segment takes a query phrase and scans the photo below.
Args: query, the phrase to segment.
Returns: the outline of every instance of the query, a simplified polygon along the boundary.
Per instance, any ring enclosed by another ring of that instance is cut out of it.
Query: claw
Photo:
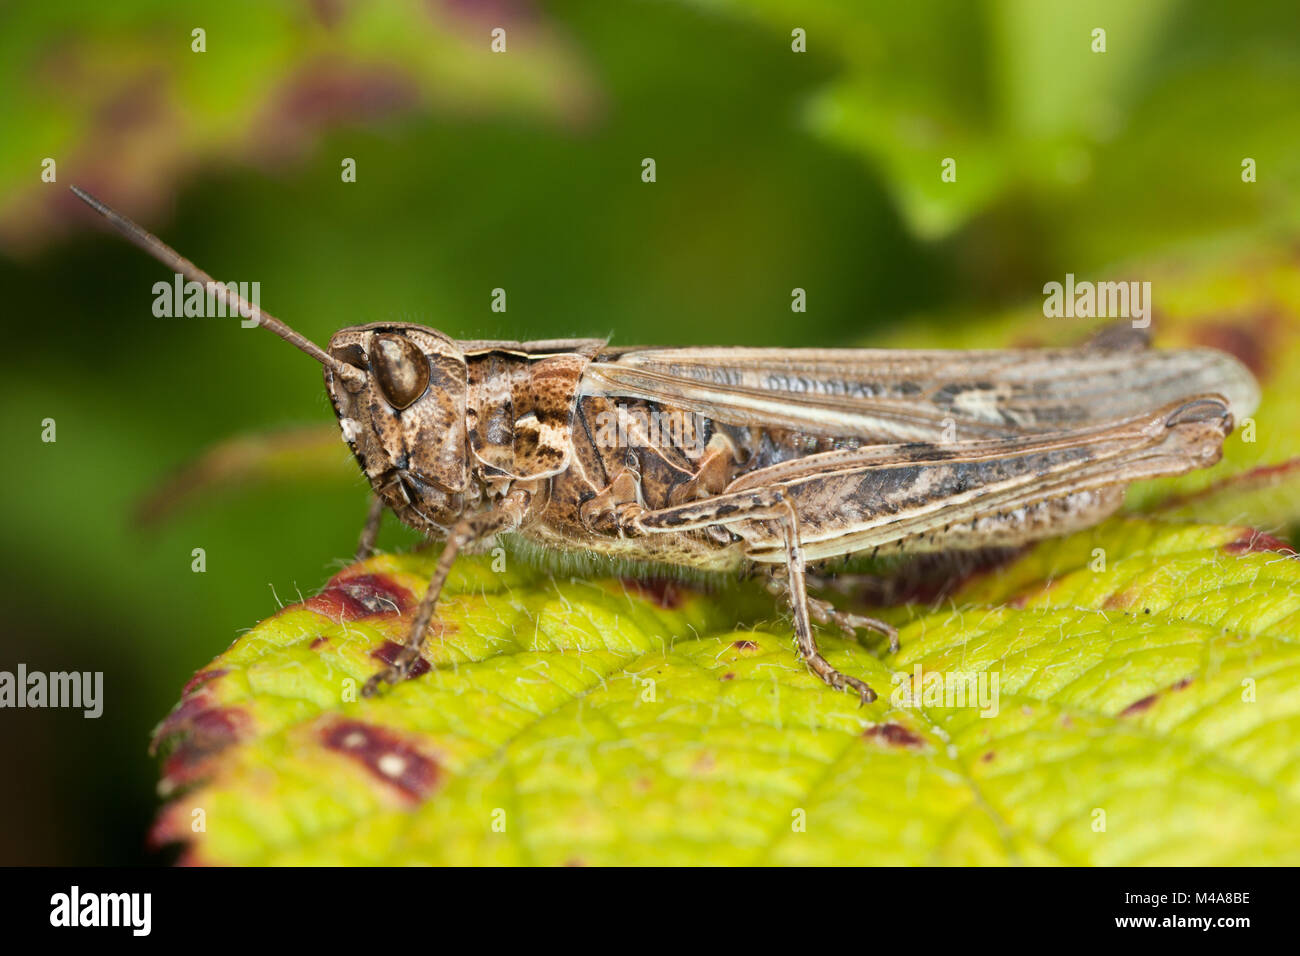
[[[852,678],[846,678],[849,683],[858,693],[860,699],[859,708],[875,701],[877,696],[873,689],[865,683],[859,680]]]
[[[837,610],[830,602],[819,599],[810,598],[808,603],[811,614],[819,624],[836,626],[849,638],[856,639],[858,630],[871,630],[888,637],[891,653],[896,653],[900,647],[897,629],[887,623],[870,617]]]

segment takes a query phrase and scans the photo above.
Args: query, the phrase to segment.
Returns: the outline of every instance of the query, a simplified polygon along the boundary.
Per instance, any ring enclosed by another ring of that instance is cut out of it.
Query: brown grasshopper
[[[409,677],[455,556],[512,532],[541,547],[719,572],[761,569],[772,589],[788,595],[799,656],[820,679],[869,703],[876,695],[865,682],[835,670],[819,652],[811,623],[879,631],[897,648],[896,630],[882,622],[838,610],[807,595],[807,564],[865,552],[897,554],[1016,545],[1088,526],[1117,510],[1128,482],[1207,467],[1218,460],[1235,415],[1250,414],[1259,396],[1251,374],[1230,356],[1208,349],[1149,351],[1142,335],[1111,330],[1088,345],[1064,349],[955,351],[609,347],[604,340],[457,341],[423,325],[377,322],[338,331],[324,351],[282,322],[253,307],[141,228],[74,186],[74,192],[144,250],[319,361],[342,433],[376,494],[357,554],[370,554],[385,507],[430,538],[446,541],[404,646],[390,666],[369,678],[364,693]]]

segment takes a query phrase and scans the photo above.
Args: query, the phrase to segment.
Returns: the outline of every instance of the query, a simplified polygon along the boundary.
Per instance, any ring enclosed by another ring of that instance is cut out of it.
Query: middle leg
[[[715,525],[727,526],[756,521],[770,521],[778,527],[785,559],[786,591],[793,618],[796,646],[800,656],[812,672],[830,686],[838,690],[852,689],[863,704],[874,701],[877,695],[866,682],[837,671],[821,654],[812,630],[810,606],[806,588],[804,558],[800,538],[797,511],[781,489],[764,489],[725,495],[689,504],[652,511],[628,511],[619,517],[626,531],[633,534],[668,533],[695,530]]]
[[[890,653],[896,653],[899,649],[898,630],[891,625],[878,619],[841,610],[829,601],[809,595],[807,599],[811,619],[822,626],[838,628],[846,636],[856,640],[860,630],[872,630],[889,638]],[[767,570],[764,585],[767,591],[775,596],[787,597],[789,588],[787,576],[783,568],[772,567]],[[805,587],[825,588],[827,583],[825,578],[805,573]]]

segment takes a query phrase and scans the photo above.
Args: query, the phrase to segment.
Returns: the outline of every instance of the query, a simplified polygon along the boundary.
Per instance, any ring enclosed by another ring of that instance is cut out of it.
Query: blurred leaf
[[[1300,458],[1292,458],[1277,465],[1264,465],[1228,475],[1217,482],[1197,491],[1171,495],[1159,503],[1156,509],[1163,518],[1208,521],[1233,521],[1248,516],[1254,526],[1271,529],[1293,542],[1297,537],[1297,520],[1300,515]]]
[[[996,206],[1029,207],[1039,233],[1068,261],[1098,262],[1143,251],[1181,235],[1210,233],[1268,221],[1296,223],[1300,208],[1286,184],[1300,174],[1300,128],[1283,118],[1294,112],[1292,92],[1300,81],[1300,49],[1293,41],[1300,17],[1295,4],[1268,0],[1247,5],[1251,15],[1231,16],[1219,4],[1189,0],[1080,0],[1063,5],[1030,0],[991,0],[957,5],[943,0],[866,5],[828,0],[697,0],[697,5],[759,20],[787,38],[794,27],[806,30],[808,54],[833,57],[839,73],[806,107],[810,126],[879,168],[913,234],[930,239],[945,237]],[[1241,183],[1241,160],[1249,155],[1268,171],[1255,185]],[[956,160],[956,181],[944,183],[940,174],[944,158]],[[1105,52],[1093,52],[1095,29],[1105,30]],[[1178,203],[1169,189],[1152,189],[1159,181],[1190,200]]]
[[[80,222],[62,184],[76,181],[142,219],[165,207],[180,179],[200,164],[284,165],[308,152],[322,133],[337,126],[384,125],[418,112],[513,114],[574,124],[587,122],[597,105],[589,82],[567,40],[524,1],[493,11],[470,4],[392,0],[271,3],[234,0],[188,14],[164,0],[122,0],[109,6],[50,4],[9,6],[0,11],[0,109],[6,119],[5,147],[0,152],[0,244],[14,250],[37,246],[62,222]],[[507,24],[507,53],[491,53],[491,29]],[[44,158],[57,160],[58,185],[40,180]],[[357,156],[359,181],[382,173]],[[205,29],[206,53],[192,50],[193,29]]]
[[[170,519],[178,512],[215,492],[279,481],[298,483],[315,478],[340,483],[355,483],[357,476],[355,461],[342,444],[338,427],[333,422],[315,425],[283,428],[254,435],[236,436],[206,450],[198,459],[181,469],[151,492],[136,508],[137,519],[144,524],[153,524]]]

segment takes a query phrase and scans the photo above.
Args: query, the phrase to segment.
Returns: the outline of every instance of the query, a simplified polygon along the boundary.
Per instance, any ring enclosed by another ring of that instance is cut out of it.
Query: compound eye
[[[380,334],[375,336],[370,351],[372,371],[383,395],[395,409],[401,410],[410,406],[424,394],[430,382],[431,372],[428,359],[415,344],[403,336],[392,334]]]

